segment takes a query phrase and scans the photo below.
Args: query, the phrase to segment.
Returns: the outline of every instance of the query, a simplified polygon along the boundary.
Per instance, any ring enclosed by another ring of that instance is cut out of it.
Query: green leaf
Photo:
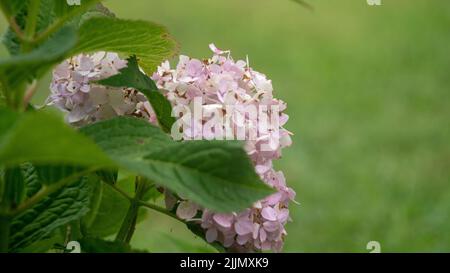
[[[70,27],[66,27],[57,33],[39,47],[28,53],[19,55],[16,55],[9,58],[0,60],[0,80],[2,83],[4,90],[4,94],[7,98],[13,96],[17,97],[16,100],[19,101],[23,95],[23,87],[25,83],[30,81],[34,78],[38,78],[50,69],[52,65],[62,61],[67,56],[68,52],[72,49],[76,42],[76,34],[74,29]],[[16,92],[16,94],[11,93]]]
[[[157,188],[159,187],[152,182],[151,182],[147,188],[146,191],[141,200],[144,201],[149,201],[149,200],[153,202],[157,200],[160,196],[164,193]],[[144,179],[146,178],[141,178]]]
[[[188,141],[169,146],[161,149],[146,156],[141,164],[135,164],[136,172],[141,171],[142,175],[146,175],[155,182],[165,186],[188,199],[193,200],[204,207],[221,212],[239,211],[249,206],[254,202],[273,193],[271,189],[262,182],[256,173],[243,148],[242,143],[218,141]]]
[[[54,12],[56,16],[60,18],[66,19],[72,18],[87,11],[97,4],[98,3],[102,1],[100,0],[80,0],[80,5],[69,5],[68,1],[66,0],[63,1],[59,0],[52,0],[53,3],[54,1]]]
[[[20,114],[4,109],[0,109],[0,164],[8,166],[17,166],[23,162],[31,162],[36,165],[22,165],[22,170],[27,186],[26,194],[29,198],[33,195],[44,185],[59,184],[62,186],[74,181],[91,169],[116,166],[98,146],[85,136],[75,131],[58,118],[50,114],[39,112],[28,112]]]
[[[166,133],[170,132],[175,119],[172,115],[172,108],[170,103],[159,91],[155,83],[146,75],[140,71],[136,57],[133,54],[128,60],[127,67],[120,70],[120,73],[106,79],[98,81],[99,84],[115,87],[127,87],[136,89],[145,95],[151,104],[154,111],[155,111],[160,126]]]
[[[176,43],[170,36],[165,28],[154,23],[137,20],[124,20],[108,17],[94,17],[87,20],[80,26],[79,35],[79,40],[76,47],[72,52],[73,55],[83,52],[94,52],[99,50],[116,52],[125,56],[129,56],[135,54],[139,58],[141,66],[146,73],[152,73],[161,62],[171,57],[176,53],[177,49]]]
[[[152,151],[175,143],[164,133],[160,129],[141,119],[126,117],[117,117],[112,119],[95,123],[81,128],[80,131],[93,140],[107,154],[114,160],[119,163],[123,161],[132,161],[141,159]]]
[[[0,7],[5,15],[5,16],[10,17],[15,16],[27,3],[27,1],[21,0],[4,0],[0,1]]]
[[[79,182],[69,185],[50,195],[34,206],[13,219],[11,229],[10,246],[10,250],[14,252],[31,244],[47,236],[55,229],[74,220],[78,219],[87,213],[89,204],[90,194],[89,184],[82,178]]]
[[[90,202],[89,211],[80,221],[81,232],[83,236],[87,234],[87,227],[91,226],[97,215],[100,207],[103,196],[103,184],[100,180],[98,176],[92,174],[87,176],[88,182],[92,190],[91,198]]]
[[[38,192],[41,189],[42,185],[39,180],[39,178],[36,170],[34,166],[30,163],[25,163],[20,165],[21,167],[22,172],[26,185],[26,195],[28,198],[32,196]]]
[[[127,59],[127,66],[119,71],[120,73],[112,76],[108,78],[98,81],[99,84],[115,87],[130,87],[138,90],[146,96],[152,92],[158,91],[156,84],[145,74],[140,71],[136,57],[133,55]]]
[[[58,245],[63,244],[64,240],[65,240],[63,232],[62,233],[60,229],[56,229],[48,235],[33,243],[24,248],[22,248],[17,252],[22,253],[43,253],[47,252],[52,249],[54,249],[55,245]]]
[[[127,212],[129,205],[129,201],[115,191],[109,186],[100,184],[102,185],[102,191],[100,203],[97,209],[96,215],[90,221],[86,223],[86,231],[88,235],[98,237],[104,237],[115,234],[119,231],[122,222]],[[131,185],[133,185],[132,181],[126,181]]]
[[[102,50],[115,52],[127,56],[135,54],[140,58],[142,67],[147,73],[151,73],[164,60],[176,54],[176,44],[163,27],[153,23],[142,21],[122,20],[106,16],[89,16],[77,19],[82,23],[78,30],[78,24],[69,24],[69,19],[76,21],[75,17],[89,10],[97,1],[93,0],[85,1],[78,7],[69,8],[56,7],[63,1],[57,0],[45,0],[41,4],[41,10],[37,30],[46,33],[47,28],[57,32],[48,39],[39,39],[38,47],[25,54],[15,55],[8,59],[0,61],[0,80],[3,84],[6,91],[5,95],[17,106],[23,95],[25,84],[35,78],[39,78],[55,64],[72,55],[84,52],[90,52]],[[9,30],[3,40],[9,51],[13,54],[19,54],[20,45],[15,33]],[[20,27],[25,25],[25,13],[23,9],[17,19]],[[53,1],[60,1],[55,6]]]
[[[101,9],[95,6],[96,2],[98,5],[99,0],[82,0],[82,5],[68,5],[67,1],[61,0],[40,0],[41,2],[38,16],[36,29],[37,33],[41,34],[46,31],[51,27],[53,31],[48,33],[40,42],[44,42],[48,36],[51,36],[52,32],[57,32],[62,27],[69,24],[74,27],[78,28],[78,25],[84,16],[84,13],[96,12],[98,15]],[[9,27],[3,38],[3,42],[12,56],[20,53],[20,41],[15,32]],[[27,14],[27,2],[30,0],[21,0],[16,2],[22,3],[21,7],[16,12],[15,20],[18,26],[21,30],[25,29]]]
[[[116,169],[112,170],[108,170],[104,169],[105,170],[100,170],[96,172],[100,179],[105,182],[113,185],[116,184],[118,176],[118,170]]]
[[[120,117],[84,127],[80,130],[91,138],[113,159],[126,169],[145,177],[157,184],[167,187],[177,193],[203,206],[216,211],[228,212],[241,210],[249,206],[254,202],[274,192],[260,180],[241,144],[236,142],[212,141],[193,141],[177,143],[171,140],[159,129],[151,125],[146,121],[133,118]]]
[[[105,237],[116,234],[119,230],[130,205],[129,200],[123,197],[121,194],[114,190],[109,186],[103,183],[97,183],[101,189],[101,197],[97,208],[95,208],[95,215],[88,214],[83,220],[84,224],[84,233],[89,236],[100,237]],[[133,195],[135,186],[134,182],[135,178],[134,176],[130,176],[121,179],[114,185],[131,196]],[[141,221],[145,218],[147,210],[141,208],[138,213],[137,223]],[[98,197],[94,192],[94,201]],[[143,198],[144,201],[147,198]],[[91,204],[92,207],[95,204]]]
[[[56,116],[47,113],[36,111],[23,113],[19,114],[5,109],[0,109],[0,164],[12,166],[26,162],[30,162],[39,164],[73,165],[91,167],[97,166],[102,167],[113,167],[116,165],[101,150],[98,146],[85,136],[72,129]]]
[[[18,205],[25,199],[26,193],[26,185],[24,177],[21,170],[19,166],[14,167],[6,168],[4,172],[3,178],[4,184],[2,194],[3,195],[0,200],[2,204],[7,207],[14,208]]]
[[[59,0],[40,0],[40,6],[38,15],[36,28],[36,32],[40,32],[46,29],[51,23],[54,20],[55,16],[53,12],[53,6],[54,2]],[[21,41],[15,32],[9,26],[2,40],[11,55],[16,55],[20,53],[21,49]],[[30,0],[19,0],[23,3],[20,8],[16,12],[14,17],[17,27],[23,32],[25,29],[28,12],[28,4]],[[37,44],[33,46],[39,46]]]
[[[57,164],[59,165],[53,164],[55,165],[36,165],[35,167],[40,183],[44,185],[48,185],[55,184],[61,181],[69,179],[76,180],[79,176],[79,174],[86,172],[86,167],[82,167],[71,165]],[[70,184],[70,181],[66,182]]]
[[[151,105],[157,116],[159,125],[160,125],[163,130],[168,133],[171,132],[172,125],[173,125],[175,121],[175,117],[172,116],[172,107],[170,103],[164,95],[158,92],[152,92],[146,97],[150,100]]]

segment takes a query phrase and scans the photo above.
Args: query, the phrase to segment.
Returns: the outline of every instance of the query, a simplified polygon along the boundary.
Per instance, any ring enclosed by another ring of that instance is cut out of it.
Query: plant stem
[[[130,233],[134,233],[135,223],[135,219],[137,216],[138,209],[139,207],[136,202],[132,201],[131,200],[130,205],[130,206],[126,215],[123,221],[120,229],[117,235],[115,240],[121,242],[125,243],[129,243],[129,239],[131,238]]]
[[[17,23],[14,17],[11,17],[9,20],[9,24],[11,28],[15,33],[17,36],[21,41],[25,41],[26,39],[22,30],[18,24]]]
[[[141,181],[139,177],[136,177],[135,184],[136,185],[134,198],[130,199],[130,206],[126,215],[123,221],[120,229],[117,235],[115,240],[124,243],[128,244],[130,242],[131,238],[134,234],[137,216],[140,205],[139,203],[141,198],[145,194],[146,188],[144,181]],[[117,190],[119,188],[112,187]],[[125,194],[121,192],[122,195],[127,195]]]
[[[104,182],[105,184],[109,186],[113,189],[119,193],[123,196],[130,201],[134,199],[126,193],[126,192],[114,185],[106,182]]]
[[[186,224],[186,221],[185,221],[166,209],[157,205],[140,200],[138,202],[139,206],[142,206],[156,211],[166,215],[174,219],[183,223],[184,224]],[[111,184],[107,183],[104,183],[111,187],[127,199],[131,201],[133,198],[129,196],[129,195],[119,188]]]
[[[144,207],[151,209],[166,215],[184,224],[186,224],[186,221],[180,218],[173,213],[164,208],[154,204],[149,203],[142,201],[140,201],[139,204]]]
[[[37,89],[37,82],[36,80],[32,80],[34,81],[30,84],[25,92],[23,99],[23,108],[26,109],[27,109],[29,103],[31,99],[35,93]]]
[[[36,32],[37,22],[39,14],[40,8],[40,0],[32,0],[34,1],[29,1],[28,8],[28,12],[24,34],[25,39],[22,45],[22,51],[25,52],[29,52],[32,48],[32,42],[34,38]]]
[[[29,1],[28,12],[28,13],[25,30],[25,36],[29,39],[33,38],[35,34],[36,30],[37,23],[40,7],[40,0],[32,0],[34,1]]]
[[[7,253],[8,251],[9,241],[10,229],[11,219],[9,216],[5,215],[0,215],[0,253]]]
[[[129,243],[133,234],[136,221],[136,217],[131,217],[137,215],[138,208],[141,206],[151,209],[166,215],[174,219],[187,226],[192,232],[201,238],[212,246],[220,252],[224,252],[223,247],[216,244],[207,242],[204,234],[197,233],[192,230],[189,226],[190,222],[180,218],[175,214],[164,208],[154,204],[143,201],[138,198],[132,198],[126,193],[122,190],[114,185],[104,182],[131,202],[130,207],[125,218],[120,230],[115,240],[123,242]],[[143,195],[145,192],[144,188]]]

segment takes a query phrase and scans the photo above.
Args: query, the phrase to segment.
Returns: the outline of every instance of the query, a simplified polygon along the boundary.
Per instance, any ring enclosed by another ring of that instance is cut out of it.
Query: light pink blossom
[[[240,60],[234,61],[230,55],[230,51],[220,50],[212,43],[209,48],[213,51],[213,55],[210,59],[200,60],[191,58],[187,56],[180,56],[178,64],[173,70],[168,62],[164,62],[158,69],[152,77],[174,107],[182,105],[188,107],[195,97],[202,97],[203,111],[209,111],[213,107],[226,111],[226,105],[245,105],[266,106],[277,105],[280,112],[279,118],[275,123],[269,122],[267,131],[256,139],[250,139],[246,141],[246,150],[255,166],[255,170],[265,183],[277,190],[277,192],[255,203],[252,207],[240,212],[226,214],[213,212],[204,207],[200,225],[205,231],[205,235],[208,242],[218,241],[226,247],[239,251],[246,251],[269,250],[280,251],[283,245],[284,238],[287,234],[285,226],[290,219],[288,210],[289,202],[295,198],[295,193],[291,188],[287,187],[283,173],[273,169],[272,161],[279,158],[283,148],[291,145],[291,133],[282,127],[288,120],[288,115],[282,112],[286,109],[286,103],[273,97],[273,89],[271,81],[263,74],[250,68],[247,61]],[[234,129],[248,125],[247,134],[258,127],[258,120],[248,116],[240,120],[234,114],[231,120]],[[203,119],[191,119],[191,127],[184,131],[184,139],[192,139],[202,133],[201,126],[209,120]],[[179,205],[184,204],[185,200],[179,200]],[[219,130],[224,131],[224,127]]]

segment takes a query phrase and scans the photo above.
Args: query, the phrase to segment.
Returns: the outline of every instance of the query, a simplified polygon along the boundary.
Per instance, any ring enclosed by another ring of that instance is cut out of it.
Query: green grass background
[[[109,0],[104,2],[118,17],[150,20],[166,25],[180,44],[181,53],[200,58],[210,56],[208,44],[214,42],[220,48],[231,49],[235,59],[249,57],[252,66],[270,77],[273,81],[276,96],[288,102],[288,113],[290,117],[287,128],[295,133],[293,146],[284,150],[283,158],[276,163],[277,168],[285,172],[288,182],[297,192],[298,205],[291,204],[292,223],[287,224],[286,252],[366,252],[367,241],[380,241],[382,252],[435,252],[450,251],[450,2],[446,0],[382,0],[382,6],[368,6],[365,0],[309,0],[315,11],[310,11],[289,0]],[[136,247],[156,252],[213,251],[179,224],[156,213],[149,213],[147,220],[138,226],[133,242]],[[43,83],[39,97],[41,101],[47,91],[47,83]]]

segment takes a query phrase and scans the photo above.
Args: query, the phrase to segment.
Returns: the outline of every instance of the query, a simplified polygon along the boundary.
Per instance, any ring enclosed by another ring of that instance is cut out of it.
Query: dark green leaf
[[[60,0],[40,0],[40,6],[38,15],[36,28],[36,32],[40,32],[45,30],[52,22],[55,18],[53,11],[53,6],[54,2]],[[21,51],[21,42],[16,33],[9,26],[3,38],[3,42],[6,47],[11,55],[18,55]],[[14,17],[17,27],[23,32],[25,28],[28,11],[27,12],[29,0],[18,0],[23,3],[23,4]]]
[[[80,129],[80,131],[89,137],[107,153],[112,159],[137,160],[142,158],[153,150],[156,150],[166,146],[174,144],[170,137],[158,128],[144,120],[130,117],[118,117],[109,120],[98,122],[94,124],[86,126]]]
[[[11,228],[10,251],[17,251],[45,237],[58,227],[80,218],[87,213],[89,204],[90,194],[89,184],[82,178],[80,181],[67,186],[50,195],[34,206],[13,219]]]
[[[52,0],[53,3],[54,1],[54,12],[57,17],[61,19],[62,18],[68,20],[66,19],[72,18],[87,11],[97,4],[97,3],[101,1],[102,0],[80,0],[80,5],[76,5],[74,4],[70,5],[67,0]]]
[[[121,69],[119,74],[114,75],[108,78],[98,81],[99,84],[116,87],[130,87],[138,90],[142,92],[146,96],[152,92],[158,91],[158,89],[154,82],[146,75],[139,70],[138,61],[134,55],[127,59],[127,67]]]
[[[158,189],[159,187],[156,185],[152,183],[147,188],[145,193],[141,199],[141,200],[146,201],[150,200],[151,201],[156,201],[161,195],[162,197],[162,191]],[[142,179],[144,179],[143,177]]]
[[[78,178],[80,173],[84,173],[87,169],[85,167],[81,167],[70,165],[59,164],[57,165],[36,165],[35,167],[40,183],[44,185],[48,185],[57,183],[61,181],[71,180],[70,179],[74,180]]]
[[[14,166],[23,162],[30,162],[38,164],[46,164],[88,166],[91,167],[95,166],[104,167],[114,166],[114,163],[88,138],[72,129],[57,117],[47,113],[37,111],[19,114],[5,109],[0,109],[0,163],[6,165]]]
[[[82,234],[86,236],[88,227],[92,225],[93,222],[97,216],[101,203],[103,196],[103,184],[100,180],[98,176],[92,174],[87,176],[88,182],[92,190],[91,198],[90,202],[89,211],[81,220],[80,226]]]
[[[14,208],[18,205],[25,199],[26,193],[26,183],[20,167],[15,165],[15,167],[5,168],[3,178],[4,184],[4,188],[2,192],[3,195],[0,200],[4,205],[10,208]]]
[[[40,183],[38,175],[34,166],[30,163],[23,163],[25,164],[21,164],[21,168],[22,172],[26,185],[26,195],[28,198],[32,196],[37,193],[42,186],[42,184]]]
[[[102,4],[98,3],[90,9],[88,10],[80,16],[79,15],[77,21],[78,26],[82,25],[83,23],[91,18],[96,17],[101,17],[105,16],[110,17],[115,17],[115,14],[112,12]]]
[[[250,206],[254,202],[273,193],[260,179],[255,172],[253,167],[246,154],[241,143],[218,141],[188,141],[169,146],[148,154],[143,161],[133,167],[136,172],[145,175],[155,182],[165,186],[177,193],[196,202],[204,207],[223,212],[238,211]]]
[[[168,133],[171,132],[172,125],[173,125],[175,121],[175,117],[172,116],[172,107],[170,103],[165,96],[158,92],[152,92],[147,96],[157,116],[159,125],[160,125],[163,130]]]
[[[57,24],[61,27],[69,24],[72,26],[77,28],[79,23],[82,19],[85,12],[94,12],[98,10],[95,5],[100,0],[82,0],[82,5],[69,5],[65,0],[40,0],[41,2],[37,21],[36,32],[40,33],[44,32],[48,28]],[[20,41],[14,31],[9,27],[3,38],[3,42],[7,48],[11,55],[15,55],[20,53]],[[16,13],[15,20],[20,29],[24,30],[26,25],[27,5],[28,0],[18,0],[17,2],[23,3]],[[56,33],[59,29],[55,28]]]
[[[18,89],[35,77],[40,77],[53,65],[63,60],[76,43],[76,34],[74,29],[70,27],[66,27],[57,33],[51,38],[39,47],[28,53],[19,55],[12,56],[9,58],[0,60],[0,80],[4,88],[4,94],[7,98],[12,96],[11,92],[19,92]],[[20,98],[24,94],[13,94]]]
[[[55,245],[62,244],[63,244],[64,240],[65,240],[63,232],[62,233],[60,229],[56,229],[48,235],[33,243],[22,249],[18,250],[21,253],[43,253],[47,252],[55,247]]]
[[[249,206],[254,202],[274,192],[263,183],[257,175],[241,144],[236,142],[214,141],[194,141],[178,143],[172,141],[159,129],[140,119],[121,117],[101,122],[85,127],[81,131],[90,137],[121,166],[128,170],[132,171],[174,191],[199,204],[212,210],[228,212],[241,210]]]
[[[98,81],[99,84],[115,87],[127,87],[137,89],[145,95],[151,104],[153,109],[157,115],[158,121],[162,129],[166,132],[170,132],[172,126],[176,119],[172,115],[172,108],[170,102],[161,94],[160,94],[156,85],[149,77],[140,71],[136,57],[133,56],[128,59],[127,67],[120,70],[120,73],[109,78]]]
[[[118,170],[116,169],[112,170],[108,170],[104,169],[105,170],[100,170],[96,172],[100,179],[105,182],[113,185],[117,182],[118,174]]]
[[[152,73],[161,62],[173,56],[176,52],[176,44],[164,27],[150,22],[135,20],[124,20],[108,17],[94,17],[85,21],[81,26],[79,32],[79,40],[76,47],[72,52],[72,55],[83,52],[94,52],[99,50],[116,52],[123,55],[128,56],[135,54],[139,58],[141,66],[146,73]]]
[[[21,11],[24,6],[26,6],[27,2],[26,0],[1,0],[0,3],[0,7],[5,15],[8,17],[10,17],[14,16],[20,11]]]
[[[122,222],[128,210],[130,203],[129,201],[117,192],[113,190],[110,186],[103,184],[100,203],[97,209],[94,219],[90,219],[90,221],[86,223],[86,231],[88,235],[98,237],[104,237],[116,234],[119,230]],[[119,181],[117,187],[128,187],[127,189],[121,188],[130,194],[133,192],[134,183],[134,178],[130,177],[129,179]]]

